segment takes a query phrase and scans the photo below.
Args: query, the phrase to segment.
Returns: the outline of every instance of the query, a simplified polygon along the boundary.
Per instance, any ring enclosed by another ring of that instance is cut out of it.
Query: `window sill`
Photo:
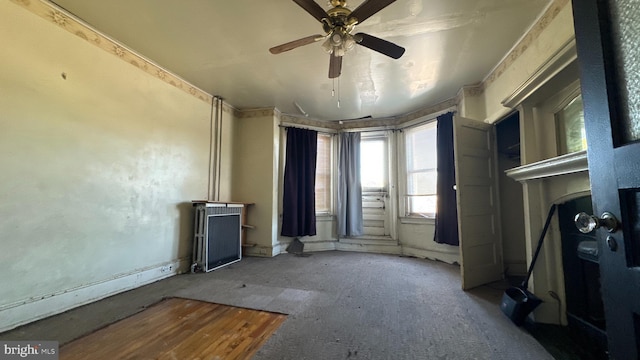
[[[400,223],[405,224],[419,224],[423,225],[430,224],[435,224],[435,217],[400,217]]]
[[[319,222],[329,222],[334,220],[334,216],[332,214],[322,213],[320,214],[316,214],[316,221]]]

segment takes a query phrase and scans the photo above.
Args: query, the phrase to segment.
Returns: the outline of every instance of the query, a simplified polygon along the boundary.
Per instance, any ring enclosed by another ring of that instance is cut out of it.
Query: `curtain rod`
[[[326,134],[333,135],[337,134],[337,131],[328,131],[328,129],[324,129],[319,127],[307,126],[299,126],[283,124],[279,124],[278,126],[285,129],[290,128],[295,128],[299,129],[312,130],[316,131],[320,133],[324,133]]]
[[[282,123],[277,126],[284,128],[295,128],[313,130],[323,133],[330,134],[336,134],[344,132],[359,132],[363,133],[368,132],[375,132],[384,131],[401,132],[405,129],[428,122],[436,120],[438,116],[451,112],[455,115],[458,113],[457,107],[452,106],[447,108],[418,118],[393,125],[383,125],[368,127],[357,128],[329,129],[318,126],[297,124],[293,123]],[[352,120],[346,120],[338,121],[341,123],[353,121],[358,121],[361,119],[354,119]]]

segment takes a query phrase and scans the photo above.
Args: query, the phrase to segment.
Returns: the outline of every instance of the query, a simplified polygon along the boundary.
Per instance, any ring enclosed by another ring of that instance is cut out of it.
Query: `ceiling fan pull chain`
[[[332,81],[332,91],[331,93],[332,97],[335,97],[335,78],[333,78]]]
[[[340,108],[340,101],[341,97],[340,92],[340,79],[339,77],[337,78],[338,84],[338,94],[337,107]]]

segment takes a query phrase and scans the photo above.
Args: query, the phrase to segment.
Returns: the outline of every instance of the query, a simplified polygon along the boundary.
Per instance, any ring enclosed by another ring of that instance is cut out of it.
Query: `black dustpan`
[[[526,277],[521,285],[508,288],[503,295],[500,306],[502,312],[510,318],[515,325],[521,326],[529,314],[538,306],[542,303],[542,300],[532,293],[527,290],[529,279],[538,256],[551,220],[556,208],[554,203],[550,209],[535,252]]]

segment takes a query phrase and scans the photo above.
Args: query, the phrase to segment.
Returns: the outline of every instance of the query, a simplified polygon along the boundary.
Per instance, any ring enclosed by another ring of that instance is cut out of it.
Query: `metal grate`
[[[241,219],[242,205],[213,203],[199,203],[195,205],[195,221],[193,251],[193,260],[191,268],[192,273],[201,271],[208,272],[241,260]]]

